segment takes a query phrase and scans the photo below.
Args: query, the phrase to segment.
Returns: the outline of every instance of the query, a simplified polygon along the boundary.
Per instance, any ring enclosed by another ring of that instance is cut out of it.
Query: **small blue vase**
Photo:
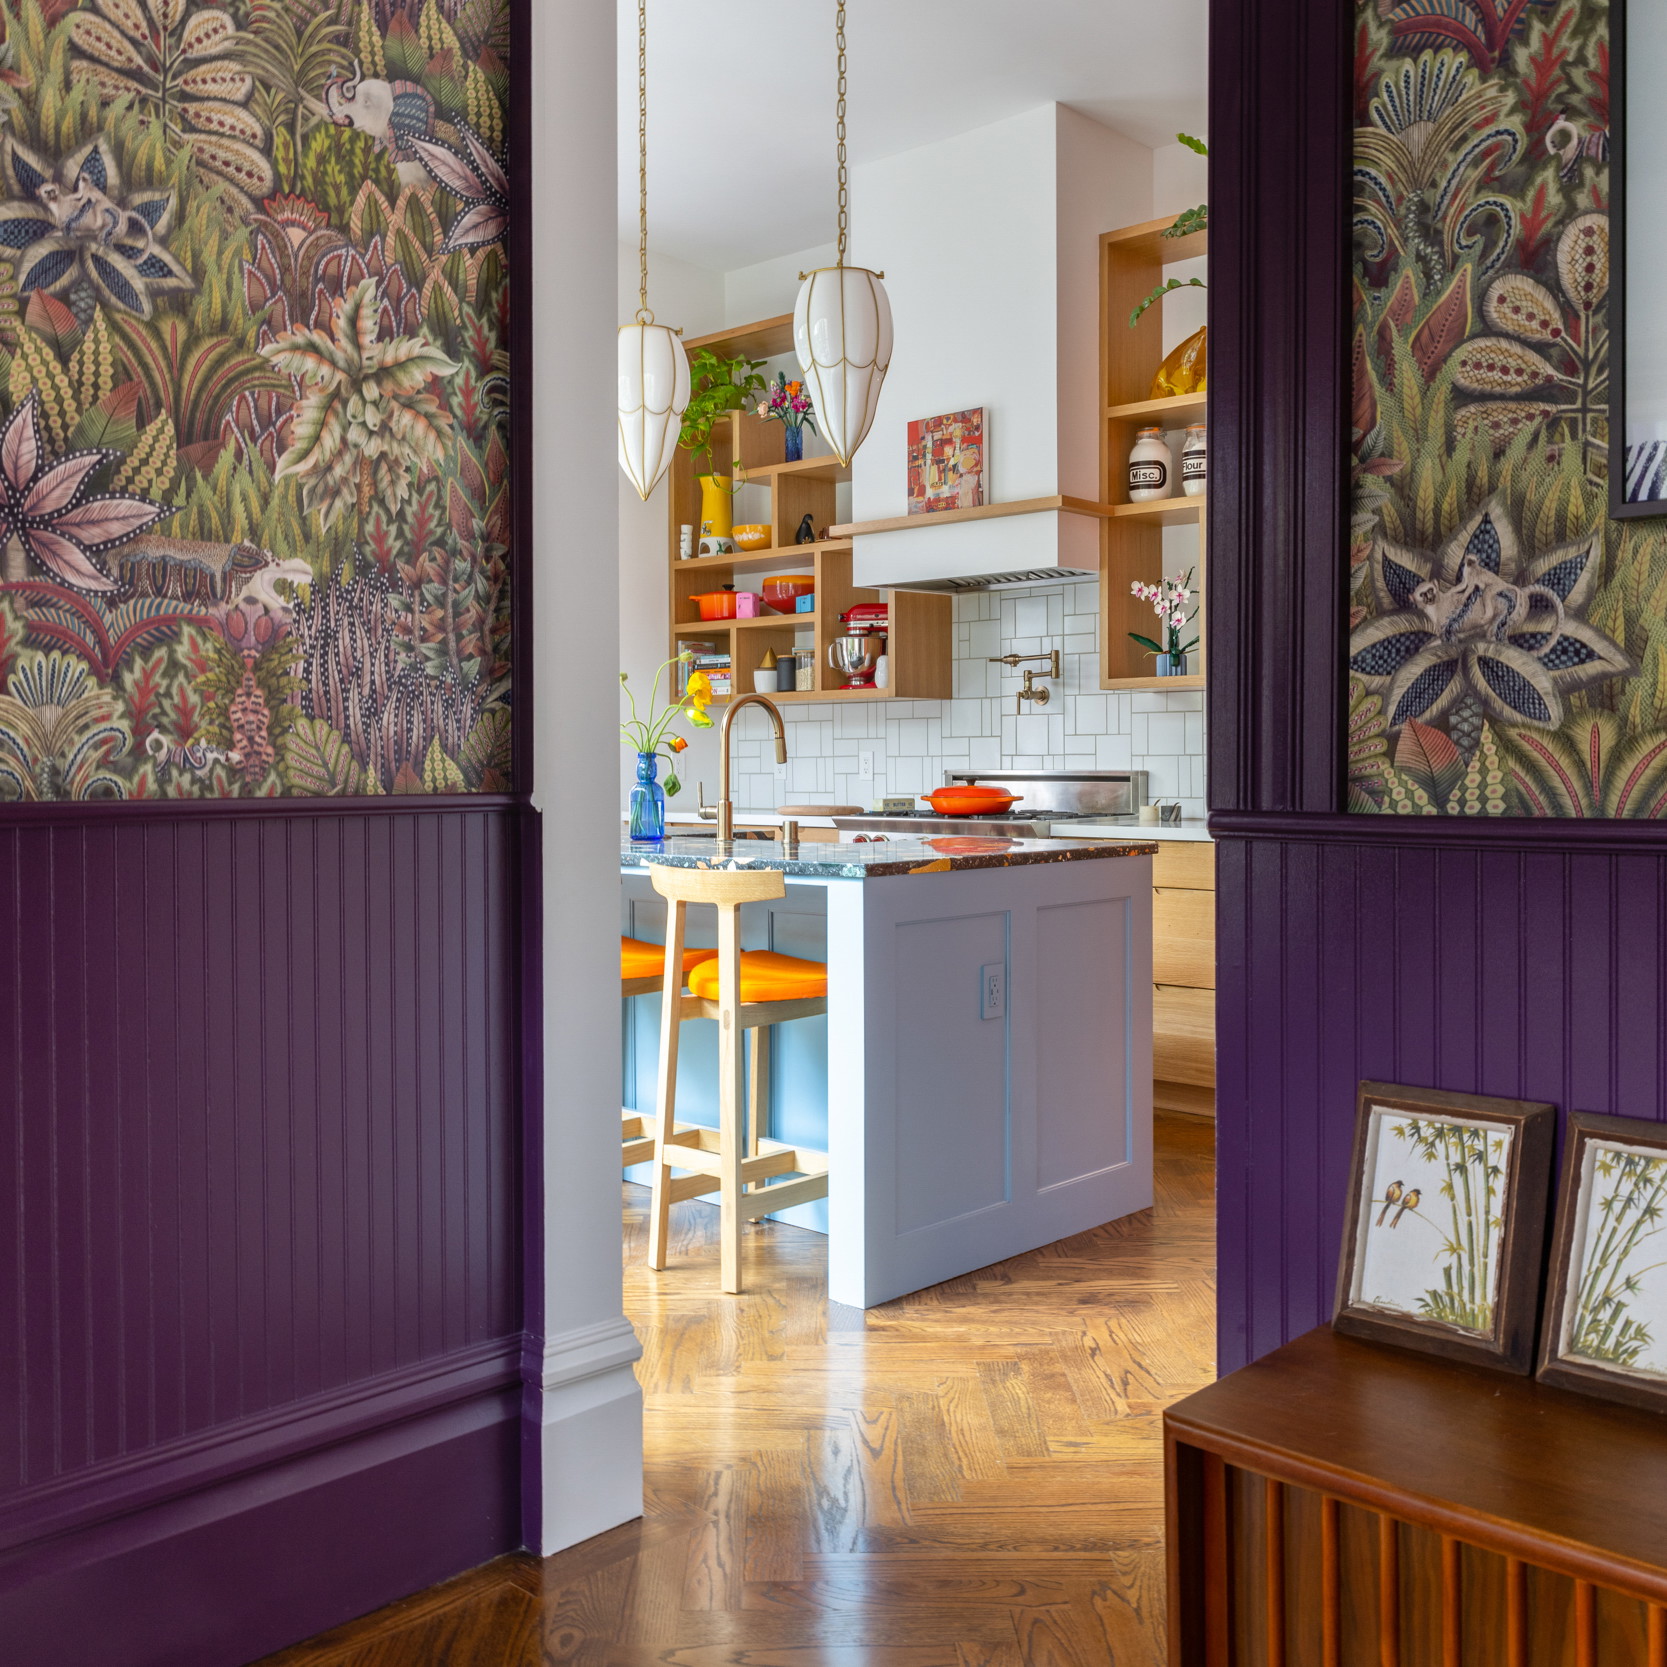
[[[800,461],[803,457],[803,432],[801,427],[788,426],[785,430],[785,461],[790,462]]]
[[[665,836],[666,797],[657,779],[658,755],[654,753],[638,753],[637,758],[637,777],[629,801],[629,837],[632,843],[662,842]]]
[[[1183,653],[1176,654],[1164,654],[1157,657],[1156,674],[1161,677],[1188,675],[1187,655]]]

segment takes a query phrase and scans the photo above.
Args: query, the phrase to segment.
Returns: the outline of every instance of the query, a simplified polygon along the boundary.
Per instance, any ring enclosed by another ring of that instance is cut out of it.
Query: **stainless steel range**
[[[1020,804],[994,817],[951,816],[923,807],[916,813],[902,816],[871,814],[833,817],[835,826],[854,834],[876,837],[957,833],[973,837],[1048,838],[1057,824],[1074,821],[1135,823],[1140,807],[1147,803],[1148,773],[1143,771],[1091,772],[990,771],[945,773],[945,785],[979,784],[997,786],[1020,797]]]

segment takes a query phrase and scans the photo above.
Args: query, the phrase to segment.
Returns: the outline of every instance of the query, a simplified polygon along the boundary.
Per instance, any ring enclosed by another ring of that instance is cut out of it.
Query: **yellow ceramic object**
[[[740,524],[733,528],[734,541],[740,549],[749,552],[764,549],[771,544],[770,527],[763,524]]]
[[[731,477],[711,474],[698,477],[701,494],[701,536],[730,538],[733,528],[733,485]]]
[[[1196,394],[1207,391],[1206,328],[1201,327],[1196,333],[1186,339],[1165,358],[1152,385],[1150,397],[1155,399]]]

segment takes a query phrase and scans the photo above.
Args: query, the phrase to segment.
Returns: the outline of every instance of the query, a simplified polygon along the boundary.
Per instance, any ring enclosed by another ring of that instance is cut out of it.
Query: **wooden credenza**
[[[1154,1031],[1153,1064],[1155,1108],[1214,1115],[1215,1061],[1215,850],[1211,841],[1160,841],[1154,863]]]
[[[1322,1327],[1170,1408],[1166,1415],[1171,1667],[1667,1667],[1667,1417],[1604,1403],[1505,1374],[1343,1337]]]

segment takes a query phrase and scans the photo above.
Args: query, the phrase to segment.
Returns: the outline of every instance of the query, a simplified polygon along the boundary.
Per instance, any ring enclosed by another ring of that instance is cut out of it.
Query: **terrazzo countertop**
[[[798,854],[789,858],[779,842],[750,839],[736,840],[725,850],[714,840],[669,838],[659,845],[622,843],[621,866],[639,867],[657,864],[689,868],[743,867],[775,870],[798,877],[856,880],[1156,854],[1157,845],[1144,839],[1105,841],[1043,839],[1019,840],[945,835],[884,842],[801,844]]]

